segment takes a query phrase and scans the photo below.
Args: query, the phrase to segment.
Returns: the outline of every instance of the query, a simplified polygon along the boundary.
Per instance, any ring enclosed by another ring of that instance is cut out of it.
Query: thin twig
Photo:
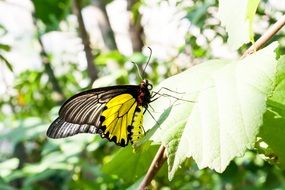
[[[149,168],[147,173],[144,178],[139,187],[140,190],[146,190],[148,186],[156,174],[167,158],[166,154],[165,153],[165,147],[162,145],[161,145],[158,151]],[[249,48],[248,49],[243,55],[242,58],[246,57],[246,56],[251,54],[255,51],[259,49],[270,39],[285,25],[285,15],[282,17],[274,24],[258,39],[254,45]]]
[[[270,39],[285,25],[285,15],[283,15],[280,19],[269,28],[254,44],[243,54],[242,58],[243,58],[259,49]]]
[[[155,175],[159,170],[167,158],[165,152],[165,147],[162,145],[161,145],[154,158],[148,170],[146,175],[145,176],[138,189],[141,190],[146,190],[148,185],[149,185],[151,181],[154,177]]]

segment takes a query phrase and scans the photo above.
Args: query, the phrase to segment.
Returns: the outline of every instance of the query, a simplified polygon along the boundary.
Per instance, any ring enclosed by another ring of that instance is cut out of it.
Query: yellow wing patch
[[[134,115],[132,126],[133,126],[131,130],[129,135],[131,143],[134,144],[144,135],[143,122],[143,111],[139,111],[141,112],[135,112],[135,117]],[[138,106],[139,110],[142,110],[143,107],[142,106]]]
[[[137,102],[133,96],[129,94],[122,94],[113,98],[106,104],[104,109],[101,115],[101,126],[99,127],[102,131],[102,136],[122,146],[127,146],[129,139],[132,143],[137,141],[141,135],[143,135],[142,123],[143,115],[141,106],[137,106]]]

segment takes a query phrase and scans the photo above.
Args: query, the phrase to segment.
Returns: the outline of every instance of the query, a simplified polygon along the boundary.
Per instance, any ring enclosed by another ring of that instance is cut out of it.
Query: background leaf
[[[260,0],[233,0],[229,1],[225,0],[219,0],[219,17],[223,26],[225,26],[226,30],[228,34],[228,43],[232,48],[237,49],[242,45],[249,42],[252,37],[253,39],[253,32],[252,28],[253,16],[255,13]]]
[[[60,21],[63,20],[71,9],[71,0],[47,0],[43,1],[39,0],[32,0],[35,7],[35,13],[36,17],[40,20],[47,26],[46,31],[50,31],[57,30],[59,26]]]
[[[13,72],[13,67],[11,63],[3,56],[0,54],[0,62],[2,60],[10,71]]]

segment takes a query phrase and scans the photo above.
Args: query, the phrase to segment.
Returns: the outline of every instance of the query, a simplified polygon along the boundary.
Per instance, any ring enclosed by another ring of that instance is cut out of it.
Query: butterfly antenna
[[[142,74],[143,78],[145,75],[145,71],[150,61],[152,54],[152,49],[150,47],[146,47],[150,50],[150,54],[147,62],[143,70]]]
[[[136,66],[140,79],[141,77],[141,80],[143,80],[142,76],[140,72],[140,70],[138,66],[135,62],[131,62]]]

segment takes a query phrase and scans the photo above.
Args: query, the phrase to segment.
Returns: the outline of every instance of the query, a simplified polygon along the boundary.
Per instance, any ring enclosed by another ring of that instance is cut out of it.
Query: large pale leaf
[[[235,49],[237,49],[242,45],[249,42],[250,40],[253,41],[253,35],[252,24],[255,13],[260,0],[219,0],[219,17],[223,26],[225,26],[226,30],[228,34],[228,42],[231,47]]]
[[[259,127],[262,123],[262,116],[266,109],[266,99],[268,94],[272,92],[276,70],[275,49],[278,43],[274,43],[269,46],[242,60],[234,61],[219,60],[209,61],[194,67],[182,73],[163,81],[158,88],[165,87],[177,92],[172,92],[166,89],[159,92],[165,96],[160,98],[150,105],[156,110],[152,114],[154,118],[159,118],[159,116],[167,107],[172,106],[171,112],[168,117],[156,131],[152,138],[154,142],[164,144],[167,148],[169,168],[169,177],[172,178],[179,165],[188,157],[192,156],[200,168],[208,167],[220,172],[224,171],[226,167],[234,157],[242,155],[247,148],[251,148],[255,140]],[[152,126],[156,123],[147,115],[145,121],[145,126]],[[177,100],[169,96],[174,96],[184,100]]]

